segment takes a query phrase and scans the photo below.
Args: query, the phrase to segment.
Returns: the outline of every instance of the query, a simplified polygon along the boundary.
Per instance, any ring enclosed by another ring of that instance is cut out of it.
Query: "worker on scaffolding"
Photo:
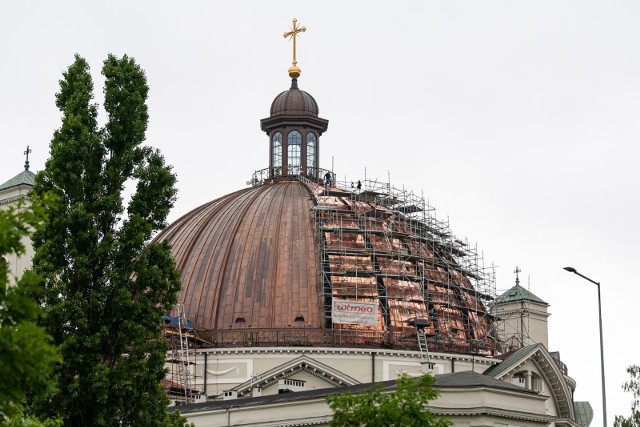
[[[359,193],[361,191],[362,185],[361,181],[359,180],[357,181],[357,185],[356,187]]]
[[[324,176],[325,184],[327,186],[331,186],[332,184],[332,173],[329,171],[328,170]]]

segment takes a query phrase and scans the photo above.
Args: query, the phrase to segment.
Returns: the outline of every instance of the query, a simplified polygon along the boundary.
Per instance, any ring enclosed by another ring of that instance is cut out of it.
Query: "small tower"
[[[296,53],[296,40],[299,33],[306,31],[306,27],[298,27],[294,17],[292,30],[284,33],[284,37],[291,37],[293,41],[293,61],[288,73],[291,78],[291,88],[276,96],[271,106],[269,117],[261,120],[261,128],[269,137],[269,177],[273,179],[284,176],[304,175],[311,178],[318,178],[319,138],[327,130],[328,120],[319,117],[318,104],[310,94],[298,88],[298,79],[302,70],[297,66]]]
[[[0,209],[16,208],[20,202],[28,206],[28,194],[34,184],[35,174],[29,170],[29,154],[32,152],[28,146],[24,153],[26,157],[23,171],[22,171],[12,178],[0,185]],[[20,277],[25,270],[31,267],[31,259],[33,255],[33,251],[30,240],[24,237],[22,242],[25,247],[25,253],[21,256],[14,254],[9,254],[5,256],[9,272],[16,277]]]
[[[547,320],[550,315],[547,311],[549,304],[518,284],[520,268],[516,267],[516,285],[496,298],[493,302],[491,310],[496,318],[498,340],[502,343],[505,351],[515,350],[536,343],[541,343],[548,349],[548,327]]]

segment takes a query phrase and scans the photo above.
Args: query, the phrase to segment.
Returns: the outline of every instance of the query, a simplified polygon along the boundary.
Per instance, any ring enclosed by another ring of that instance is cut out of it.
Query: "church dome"
[[[314,98],[308,93],[298,88],[296,79],[292,79],[292,85],[290,89],[282,92],[274,98],[270,110],[270,117],[281,116],[309,116],[318,117],[319,111],[318,105]]]
[[[497,348],[486,303],[495,296],[495,284],[478,262],[477,252],[452,236],[446,223],[436,221],[423,197],[375,180],[337,183],[335,173],[319,168],[320,136],[327,130],[328,120],[319,117],[318,104],[310,94],[298,88],[299,69],[296,65],[294,47],[294,60],[289,72],[292,87],[274,97],[269,116],[260,121],[261,128],[268,136],[269,167],[255,172],[249,182],[252,187],[229,194],[192,210],[165,229],[156,239],[171,244],[171,253],[181,274],[182,288],[177,300],[201,338],[217,347],[287,347],[292,346],[394,348],[420,350],[421,355],[429,350],[490,355]],[[298,28],[294,19],[294,35],[305,27]]]
[[[387,186],[375,188],[373,182],[365,181],[366,190],[324,185],[317,180],[291,176],[266,181],[222,197],[192,210],[165,229],[156,240],[171,243],[173,257],[181,273],[182,288],[178,298],[200,337],[218,347],[257,346],[283,346],[386,347],[416,349],[416,333],[421,334],[429,350],[492,355],[496,345],[491,332],[491,317],[486,304],[492,293],[480,270],[469,262],[478,256],[452,237],[444,223],[440,224],[428,216],[431,209],[413,197]]]
[[[281,181],[235,192],[196,208],[173,223],[158,236],[158,240],[167,240],[172,246],[172,255],[181,273],[182,287],[179,298],[192,322],[201,331],[253,328],[262,329],[277,329],[298,326],[322,328],[320,293],[318,282],[320,255],[313,223],[309,213],[313,205],[311,195],[307,187],[299,181]]]

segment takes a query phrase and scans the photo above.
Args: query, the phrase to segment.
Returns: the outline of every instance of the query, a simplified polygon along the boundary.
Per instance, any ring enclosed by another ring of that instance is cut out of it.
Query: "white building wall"
[[[34,253],[30,239],[26,237],[21,240],[25,248],[25,253],[19,257],[17,254],[9,254],[5,256],[9,268],[10,278],[10,283],[15,283],[15,279],[20,277],[26,269],[31,268],[31,262]],[[30,186],[23,185],[3,190],[0,190],[0,209],[5,210],[17,207],[20,200],[28,207],[28,193],[31,188]]]

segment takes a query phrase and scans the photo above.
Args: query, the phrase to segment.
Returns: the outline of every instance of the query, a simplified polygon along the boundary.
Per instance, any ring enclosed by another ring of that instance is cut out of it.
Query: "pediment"
[[[349,376],[327,365],[305,355],[303,355],[288,361],[262,374],[258,377],[243,383],[231,389],[238,392],[238,396],[249,395],[253,387],[259,387],[265,389],[275,384],[281,379],[286,379],[301,372],[305,372],[325,382],[330,386],[334,387],[354,385],[361,383]]]
[[[551,396],[555,403],[558,415],[561,418],[575,419],[571,391],[565,380],[564,375],[560,368],[548,351],[543,345],[538,343],[533,345],[521,348],[505,359],[503,362],[488,369],[485,374],[501,380],[506,380],[519,371],[529,363],[534,366],[551,392]]]

